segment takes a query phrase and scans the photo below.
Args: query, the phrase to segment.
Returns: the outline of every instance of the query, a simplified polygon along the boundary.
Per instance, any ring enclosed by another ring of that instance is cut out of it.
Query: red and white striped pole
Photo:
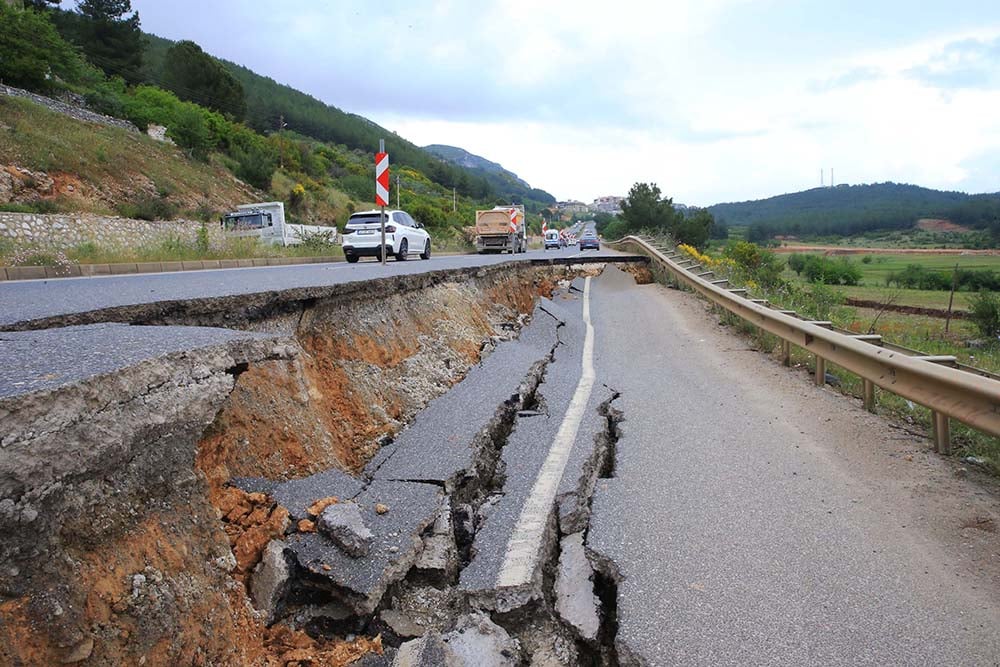
[[[380,207],[381,237],[381,247],[380,252],[382,265],[386,265],[386,229],[385,208],[388,204],[389,196],[389,186],[390,180],[388,155],[385,151],[384,140],[380,140],[379,152],[375,155],[376,177],[376,205]]]

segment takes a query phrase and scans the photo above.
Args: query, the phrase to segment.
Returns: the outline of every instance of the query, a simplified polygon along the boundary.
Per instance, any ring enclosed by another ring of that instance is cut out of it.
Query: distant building
[[[596,198],[589,208],[590,211],[617,215],[621,213],[621,204],[625,198],[620,196],[604,196]]]
[[[582,202],[574,200],[566,200],[568,201],[556,202],[556,208],[560,214],[566,213],[570,214],[588,212],[588,206]]]

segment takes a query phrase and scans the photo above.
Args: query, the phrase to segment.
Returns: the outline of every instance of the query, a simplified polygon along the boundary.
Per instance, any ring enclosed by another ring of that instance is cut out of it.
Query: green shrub
[[[117,207],[118,213],[124,217],[151,221],[175,219],[178,208],[167,200],[159,197],[145,196],[131,202],[120,203]]]
[[[84,96],[88,106],[99,113],[118,118],[126,117],[126,104],[125,99],[127,94],[124,82],[121,78],[116,77],[110,80],[97,82]]]
[[[821,283],[833,285],[857,285],[862,277],[861,269],[847,258],[832,259],[816,255],[792,255],[789,259],[789,266],[798,273],[805,276],[808,281],[815,283]]]
[[[1000,295],[994,292],[983,290],[971,298],[969,302],[971,317],[977,328],[984,337],[993,338],[1000,336]]]
[[[207,253],[210,247],[207,223],[203,221],[196,232],[196,248],[201,253]]]
[[[61,212],[62,208],[57,201],[45,199],[24,203],[8,203],[0,204],[0,211],[6,212],[21,213],[51,214]]]

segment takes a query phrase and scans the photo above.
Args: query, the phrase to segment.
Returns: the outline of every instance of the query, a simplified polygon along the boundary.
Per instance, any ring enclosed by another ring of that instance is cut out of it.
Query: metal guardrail
[[[1000,382],[995,374],[957,364],[955,358],[945,355],[931,356],[884,342],[880,336],[858,334],[833,328],[831,323],[803,320],[790,311],[773,308],[764,299],[754,299],[742,288],[729,289],[727,280],[719,280],[689,259],[678,260],[680,253],[674,250],[656,247],[652,241],[637,236],[627,236],[608,245],[633,245],[653,258],[679,281],[719,306],[781,339],[783,363],[790,365],[791,345],[796,345],[816,356],[815,383],[821,386],[825,383],[826,362],[833,363],[859,376],[864,383],[863,398],[865,408],[873,412],[875,405],[875,386],[884,389],[932,410],[935,450],[950,454],[950,417],[994,436],[1000,436]]]

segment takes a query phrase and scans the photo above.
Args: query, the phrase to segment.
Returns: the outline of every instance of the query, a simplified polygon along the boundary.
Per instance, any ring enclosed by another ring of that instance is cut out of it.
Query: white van
[[[547,250],[550,248],[561,249],[561,237],[558,230],[549,230],[545,232],[543,249]]]

